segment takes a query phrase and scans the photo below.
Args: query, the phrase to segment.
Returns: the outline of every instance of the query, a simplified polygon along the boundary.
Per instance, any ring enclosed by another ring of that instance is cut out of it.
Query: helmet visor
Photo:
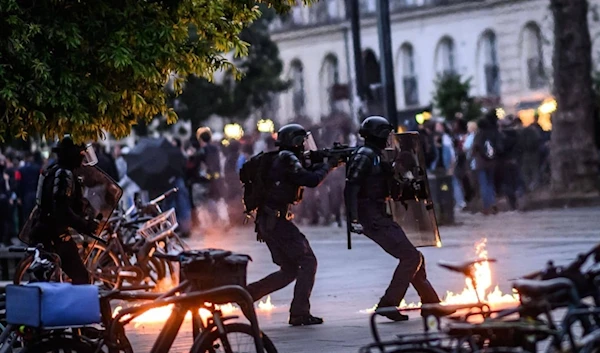
[[[89,144],[85,146],[85,147],[81,152],[83,159],[82,165],[87,166],[92,166],[96,165],[98,161],[97,156],[91,144]]]
[[[304,151],[315,151],[317,150],[317,146],[313,136],[310,132],[308,132],[304,139]]]

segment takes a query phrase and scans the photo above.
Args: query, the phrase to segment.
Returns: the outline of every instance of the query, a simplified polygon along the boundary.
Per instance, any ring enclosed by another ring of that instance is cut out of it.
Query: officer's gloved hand
[[[96,234],[97,231],[100,226],[100,221],[96,219],[89,219],[87,223],[86,232],[88,234],[92,234],[90,235]]]
[[[340,158],[335,156],[332,156],[327,158],[327,163],[330,169],[331,170],[337,168],[340,164],[341,160]]]
[[[350,225],[350,231],[353,233],[362,234],[363,232],[363,228],[361,224],[356,221],[352,221]]]

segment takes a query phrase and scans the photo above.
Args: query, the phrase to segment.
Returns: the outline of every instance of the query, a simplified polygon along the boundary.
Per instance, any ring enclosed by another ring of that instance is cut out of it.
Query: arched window
[[[440,41],[437,47],[436,54],[436,71],[441,74],[451,74],[456,73],[456,68],[455,47],[453,39],[449,37],[443,37]]]
[[[487,96],[494,96],[496,97],[500,95],[500,84],[499,67],[497,51],[497,42],[495,33],[491,30],[485,32],[481,37],[478,47],[478,71],[477,75],[479,78],[478,83],[480,94]]]
[[[363,53],[365,82],[366,86],[368,89],[368,95],[371,100],[379,100],[381,91],[381,77],[380,66],[376,56],[374,52],[370,49],[366,49]]]
[[[324,60],[320,72],[320,89],[321,111],[322,115],[328,115],[335,110],[335,102],[332,98],[332,90],[334,86],[339,83],[339,66],[337,57],[332,54],[328,54]]]
[[[524,29],[522,39],[522,52],[524,64],[527,74],[527,84],[530,89],[538,89],[546,86],[547,80],[544,66],[541,31],[538,25],[534,23],[529,23]]]
[[[401,73],[404,96],[405,102],[405,106],[415,106],[419,104],[418,83],[415,65],[414,50],[412,44],[406,43],[402,45],[400,52],[400,66],[402,70]]]
[[[303,71],[303,67],[302,63],[298,60],[293,60],[290,66],[290,74],[292,97],[292,105],[295,116],[299,116],[304,114],[305,104],[305,92]]]

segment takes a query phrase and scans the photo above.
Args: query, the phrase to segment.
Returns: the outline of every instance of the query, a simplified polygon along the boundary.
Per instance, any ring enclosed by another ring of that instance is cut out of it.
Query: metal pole
[[[359,0],[347,0],[346,2],[347,16],[350,22],[352,35],[352,41],[354,58],[355,80],[355,86],[356,92],[361,102],[364,102],[366,96],[365,95],[364,76],[360,30]]]
[[[389,5],[389,0],[377,0],[378,31],[380,47],[380,54],[381,58],[380,63],[384,102],[384,108],[385,116],[396,129],[398,125],[397,118],[397,113],[395,87],[392,49],[391,44],[391,31]]]
[[[357,96],[356,85],[352,80],[352,72],[350,59],[349,40],[349,27],[346,23],[343,28],[345,53],[347,73],[348,91],[348,96],[349,106],[351,114],[353,121],[359,123],[359,116],[355,97]]]

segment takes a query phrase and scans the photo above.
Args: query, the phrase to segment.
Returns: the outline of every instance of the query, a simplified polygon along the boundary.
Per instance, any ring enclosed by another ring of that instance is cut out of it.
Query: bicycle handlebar
[[[32,253],[36,251],[37,249],[38,248],[24,247],[9,247],[8,250],[9,252],[22,253]]]
[[[172,194],[177,192],[180,190],[177,188],[172,188],[156,198],[150,201],[147,205],[155,205],[168,197]],[[128,216],[132,214],[136,209],[136,205],[135,204],[131,206],[130,206],[125,213],[124,216]]]

